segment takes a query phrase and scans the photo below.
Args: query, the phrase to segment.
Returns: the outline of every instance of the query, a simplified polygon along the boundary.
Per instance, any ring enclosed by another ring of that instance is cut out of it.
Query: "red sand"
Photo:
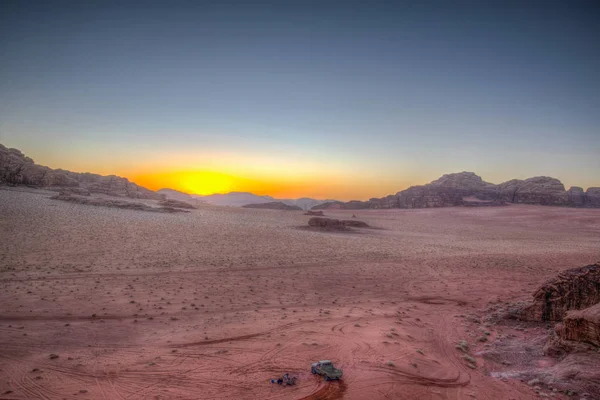
[[[492,306],[530,298],[536,287],[558,271],[600,260],[600,211],[524,206],[422,210],[325,211],[326,217],[347,218],[353,215],[377,228],[360,234],[326,233],[295,229],[309,219],[300,212],[205,207],[187,214],[166,215],[79,205],[49,200],[45,194],[0,190],[0,399],[520,399],[539,398],[532,388],[515,377],[490,372],[507,370],[502,365],[483,358],[480,352],[492,349],[495,341],[511,332],[509,325],[482,326],[474,320]],[[341,382],[326,382],[310,373],[310,362],[328,358],[345,371]],[[299,377],[298,386],[282,387],[268,382],[287,371]],[[455,345],[466,339],[477,365],[473,370]],[[490,330],[489,342],[477,342],[484,330]],[[535,329],[522,333],[524,339],[535,336]]]

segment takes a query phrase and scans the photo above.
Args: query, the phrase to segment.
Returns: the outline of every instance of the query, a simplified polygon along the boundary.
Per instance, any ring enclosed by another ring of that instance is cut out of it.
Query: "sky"
[[[0,144],[20,149],[40,164],[76,171],[119,175],[152,189],[166,187],[201,194],[243,190],[287,198],[303,196],[344,200],[381,197],[453,172],[472,171],[493,183],[544,175],[558,178],[567,186],[600,187],[600,4],[593,1],[374,1],[169,1],[153,2],[73,1],[4,1],[0,2]]]

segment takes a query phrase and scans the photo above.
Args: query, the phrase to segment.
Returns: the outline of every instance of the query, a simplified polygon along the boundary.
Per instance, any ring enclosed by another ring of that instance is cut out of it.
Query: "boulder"
[[[595,305],[581,310],[571,310],[567,312],[563,319],[562,323],[557,325],[556,332],[561,339],[589,343],[600,347],[600,303]]]
[[[569,269],[559,274],[557,278],[550,280],[545,283],[535,292],[533,304],[525,308],[520,313],[519,317],[524,319],[536,321],[562,321],[569,310],[580,310],[600,303],[600,262],[595,264],[590,265],[580,268]]]

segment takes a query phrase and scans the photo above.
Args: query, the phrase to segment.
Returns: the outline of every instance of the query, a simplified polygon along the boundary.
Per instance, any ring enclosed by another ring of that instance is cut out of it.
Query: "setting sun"
[[[179,183],[184,192],[205,195],[216,193],[225,193],[231,191],[232,189],[233,178],[225,174],[209,171],[203,171],[199,172],[188,172],[179,174]]]
[[[134,179],[141,184],[152,189],[157,190],[161,188],[170,188],[192,194],[207,195],[217,193],[226,193],[235,190],[239,187],[240,178],[235,177],[231,175],[213,171],[204,171],[178,171],[162,173],[149,173],[136,175]]]

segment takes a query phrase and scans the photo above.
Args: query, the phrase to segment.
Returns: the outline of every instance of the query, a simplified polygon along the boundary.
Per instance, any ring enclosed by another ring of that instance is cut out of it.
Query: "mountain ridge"
[[[510,203],[576,207],[585,207],[600,208],[600,187],[591,187],[584,191],[581,187],[573,186],[567,191],[560,180],[546,176],[533,177],[524,180],[514,179],[496,185],[485,181],[479,176],[472,172],[463,172],[447,174],[427,184],[412,186],[393,195],[389,195],[381,198],[372,198],[367,201],[331,202],[318,205],[312,209],[352,209],[427,208],[467,205],[476,206],[508,204]]]

